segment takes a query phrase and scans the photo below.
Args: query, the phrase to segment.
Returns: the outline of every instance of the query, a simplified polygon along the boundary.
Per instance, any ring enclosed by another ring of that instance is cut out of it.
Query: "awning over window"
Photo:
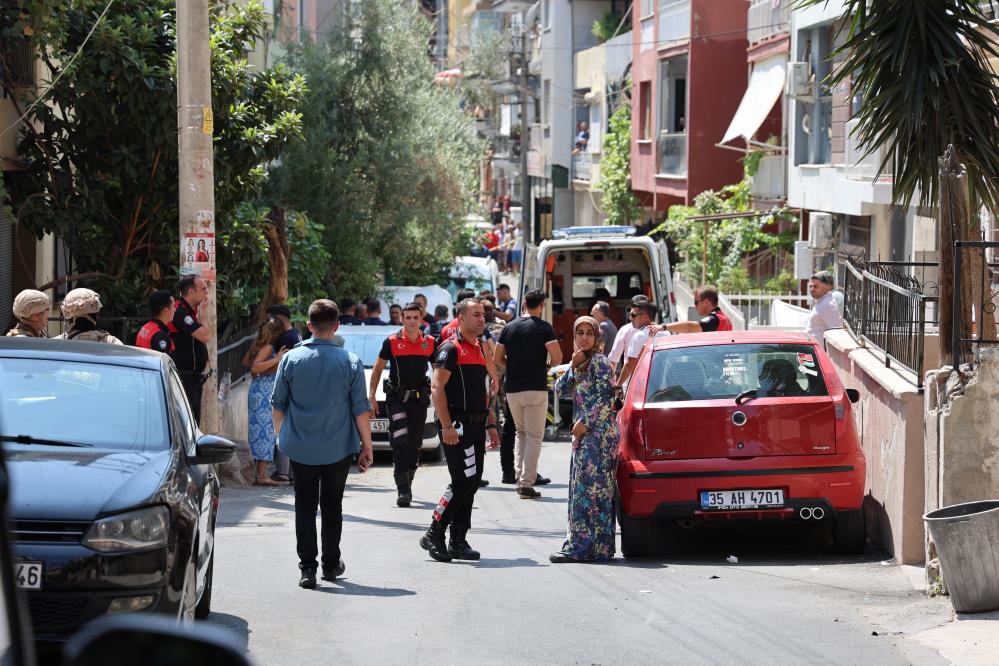
[[[785,55],[778,55],[756,63],[743,98],[721,143],[726,143],[740,136],[748,140],[752,137],[766,119],[774,105],[780,97],[784,87],[786,67]]]

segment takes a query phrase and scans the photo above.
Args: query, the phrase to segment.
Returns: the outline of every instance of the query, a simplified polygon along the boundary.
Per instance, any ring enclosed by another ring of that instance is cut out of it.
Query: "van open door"
[[[522,302],[524,294],[529,290],[534,289],[541,289],[543,285],[543,269],[539,262],[538,253],[538,246],[528,243],[525,247],[522,259],[522,266],[520,292],[518,296],[518,302]]]
[[[668,250],[665,242],[660,240],[656,244],[658,258],[658,262],[660,292],[662,295],[662,303],[659,304],[661,308],[661,318],[664,323],[669,322],[675,322],[678,320],[676,310],[676,299],[672,281],[671,266],[669,260]]]

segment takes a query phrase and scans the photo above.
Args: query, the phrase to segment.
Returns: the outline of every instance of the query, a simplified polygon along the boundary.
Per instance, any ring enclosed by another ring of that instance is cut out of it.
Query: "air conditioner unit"
[[[790,97],[799,98],[809,97],[812,93],[810,80],[811,76],[811,68],[809,62],[792,62],[788,64],[785,94]]]
[[[809,212],[809,246],[813,249],[831,249],[834,245],[834,240],[833,235],[834,231],[832,214],[825,212]]]
[[[797,280],[808,280],[814,272],[814,264],[812,248],[809,245],[810,241],[795,241],[794,246],[794,278]]]

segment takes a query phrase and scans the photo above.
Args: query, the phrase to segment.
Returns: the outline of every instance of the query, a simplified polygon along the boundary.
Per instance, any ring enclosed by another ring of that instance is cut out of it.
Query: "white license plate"
[[[17,586],[22,589],[37,590],[42,589],[42,585],[44,566],[43,562],[17,562],[15,575]]]
[[[702,491],[700,497],[701,509],[716,510],[750,509],[784,507],[784,497],[783,490],[777,489],[762,490],[756,489],[741,490]]]
[[[374,419],[370,421],[371,425],[371,431],[375,433],[385,433],[389,431],[389,419]]]

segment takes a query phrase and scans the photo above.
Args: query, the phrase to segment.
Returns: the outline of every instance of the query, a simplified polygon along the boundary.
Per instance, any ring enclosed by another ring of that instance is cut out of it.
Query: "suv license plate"
[[[42,589],[42,585],[44,565],[42,562],[26,562],[22,561],[16,563],[15,577],[18,588],[33,590],[38,590]]]
[[[701,508],[707,510],[720,510],[774,508],[784,507],[784,497],[783,490],[777,489],[767,490],[735,490],[713,491],[701,491],[700,496]]]
[[[389,419],[372,419],[371,422],[371,431],[375,433],[384,433],[389,431]]]

